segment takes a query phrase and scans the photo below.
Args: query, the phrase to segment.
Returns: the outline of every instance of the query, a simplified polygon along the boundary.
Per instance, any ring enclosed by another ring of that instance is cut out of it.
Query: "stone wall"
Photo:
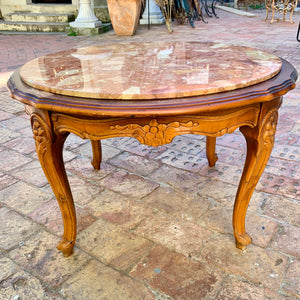
[[[71,13],[77,15],[78,11],[78,4],[79,0],[72,0],[72,4],[60,5],[54,4],[56,5],[47,4],[40,5],[36,4],[32,4],[32,0],[0,0],[0,19],[2,14],[5,20],[5,15],[16,12],[20,12],[43,13],[54,13],[58,14],[63,13]],[[95,15],[104,23],[110,22],[109,13],[108,14],[107,4],[106,0],[94,0]]]

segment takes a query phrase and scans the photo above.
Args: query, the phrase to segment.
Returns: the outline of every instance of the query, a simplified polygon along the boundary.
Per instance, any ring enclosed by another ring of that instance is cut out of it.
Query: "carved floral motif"
[[[265,124],[263,127],[264,132],[263,133],[263,138],[265,146],[267,147],[270,145],[272,148],[274,143],[276,130],[278,116],[278,112],[277,110],[273,110],[269,112],[265,118]]]
[[[171,122],[167,124],[159,123],[156,119],[152,119],[147,125],[142,126],[138,124],[131,124],[122,126],[118,125],[111,126],[111,129],[116,129],[120,131],[125,131],[131,134],[143,144],[151,146],[158,146],[166,144],[171,142],[175,135],[174,133],[179,130],[183,128],[189,128],[198,127],[200,124],[190,121],[184,123],[176,121],[175,122]]]
[[[36,143],[36,148],[39,155],[43,155],[46,151],[47,145],[52,140],[50,131],[44,121],[37,114],[33,114],[31,118],[31,123],[33,135],[34,138]]]

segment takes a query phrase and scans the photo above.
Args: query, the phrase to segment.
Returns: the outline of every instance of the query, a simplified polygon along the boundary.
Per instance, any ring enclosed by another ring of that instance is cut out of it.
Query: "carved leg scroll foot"
[[[269,104],[263,104],[261,114],[257,126],[253,128],[247,127],[241,127],[240,130],[246,139],[247,145],[247,154],[243,172],[238,189],[235,201],[233,215],[233,229],[237,248],[244,249],[247,245],[251,243],[251,237],[245,232],[245,220],[247,208],[251,197],[256,186],[265,168],[272,150],[274,143],[278,114],[278,109],[281,103],[278,99]]]
[[[248,244],[249,245],[252,241],[252,239],[246,232],[242,235],[238,235],[235,237],[236,241],[236,247],[239,249],[244,250]]]
[[[100,140],[91,140],[92,149],[93,155],[93,160],[91,162],[92,166],[97,170],[100,170],[100,166],[102,159],[102,151],[101,144]]]
[[[60,135],[56,135],[51,129],[51,124],[47,112],[33,112],[31,115],[31,122],[33,134],[36,145],[36,149],[40,163],[56,197],[61,211],[64,225],[64,231],[62,240],[59,243],[57,247],[66,257],[72,254],[76,238],[76,214],[72,196],[64,165],[62,153],[64,143],[68,135],[68,133]]]
[[[214,167],[216,162],[218,159],[218,157],[216,153],[215,152],[216,141],[216,137],[213,137],[207,136],[206,141],[206,154],[208,161],[210,167]]]
[[[74,242],[72,241],[67,240],[63,239],[58,243],[57,248],[58,250],[62,252],[65,257],[67,257],[73,254]]]

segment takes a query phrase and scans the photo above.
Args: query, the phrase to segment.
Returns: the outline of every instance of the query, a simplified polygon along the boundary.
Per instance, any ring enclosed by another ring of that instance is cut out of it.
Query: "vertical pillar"
[[[140,19],[140,24],[145,25],[145,24],[149,24],[148,15],[149,12],[150,14],[150,24],[164,24],[165,22],[163,15],[159,7],[155,1],[156,0],[146,0],[146,6],[144,12],[142,16],[142,19]]]
[[[102,22],[95,16],[92,5],[91,4],[91,0],[80,0],[79,5],[79,12],[77,17],[75,21],[70,23],[71,28],[77,28],[81,29],[86,28],[98,28],[102,26]]]

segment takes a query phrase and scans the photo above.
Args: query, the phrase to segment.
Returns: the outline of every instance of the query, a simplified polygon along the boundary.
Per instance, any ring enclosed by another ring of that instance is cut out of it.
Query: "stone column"
[[[145,24],[149,24],[148,17],[148,12],[150,12],[150,24],[164,24],[165,22],[163,15],[159,7],[155,1],[156,0],[146,0],[146,6],[144,12],[142,16],[142,19],[140,19],[140,24],[145,25]],[[148,5],[149,3],[149,7]]]
[[[79,5],[79,12],[77,17],[75,21],[70,23],[71,28],[77,33],[81,35],[84,35],[95,34],[99,33],[99,28],[101,28],[102,24],[102,22],[95,16],[93,8],[91,4],[91,0],[80,0]]]

